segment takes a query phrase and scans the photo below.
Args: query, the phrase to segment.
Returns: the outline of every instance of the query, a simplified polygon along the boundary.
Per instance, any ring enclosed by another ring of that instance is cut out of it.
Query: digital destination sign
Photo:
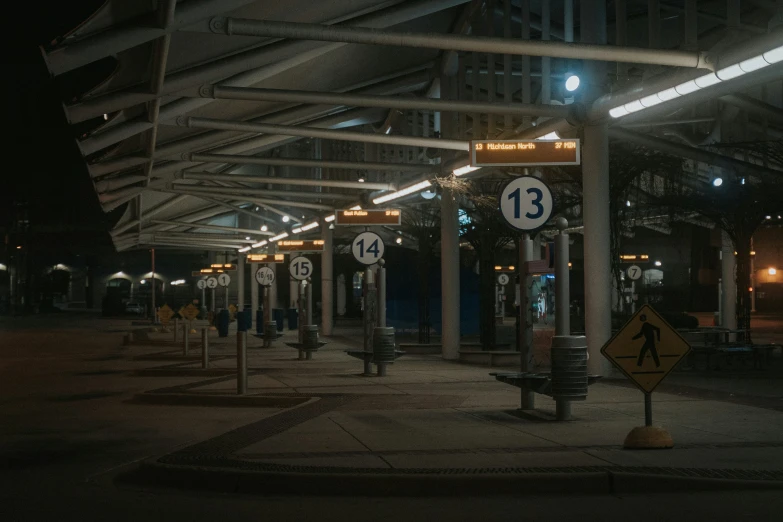
[[[285,263],[285,254],[247,254],[247,262],[252,263]]]
[[[398,209],[372,209],[370,210],[340,210],[335,212],[335,225],[401,225],[401,211]]]
[[[477,167],[492,166],[536,166],[559,165],[580,165],[580,141],[575,139],[562,139],[560,140],[478,140],[470,142],[470,152],[471,166]]]
[[[278,252],[318,252],[323,251],[324,244],[324,240],[281,240],[276,243]]]

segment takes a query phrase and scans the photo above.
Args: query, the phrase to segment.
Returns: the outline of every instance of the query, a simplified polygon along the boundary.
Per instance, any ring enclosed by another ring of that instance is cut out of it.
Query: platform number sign
[[[217,278],[218,284],[222,287],[227,287],[230,283],[231,280],[229,275],[226,273],[221,273]]]
[[[210,277],[206,279],[207,284],[207,288],[213,289],[217,287],[218,286],[218,282],[217,278],[213,277]]]
[[[311,276],[313,272],[313,265],[311,261],[304,257],[297,257],[292,260],[289,266],[289,271],[292,278],[299,280],[304,280]]]
[[[509,276],[506,274],[500,274],[498,277],[497,281],[499,285],[504,286],[508,284],[510,280]]]
[[[365,265],[371,265],[376,263],[383,257],[385,246],[381,237],[373,232],[363,232],[354,239],[352,245],[352,252],[356,260]]]
[[[509,225],[518,231],[534,231],[544,226],[552,215],[553,209],[553,198],[549,187],[540,179],[530,176],[523,176],[513,180],[504,187],[500,195],[498,204],[502,215]]]
[[[260,285],[265,286],[270,286],[274,283],[275,279],[275,272],[270,268],[266,266],[262,266],[256,271],[255,276],[256,280]]]
[[[206,279],[202,279],[197,282],[197,288],[201,290],[205,289],[207,287],[207,283]]]
[[[626,273],[629,279],[633,281],[639,280],[642,275],[642,270],[639,266],[635,265],[631,265],[631,266],[627,268]]]

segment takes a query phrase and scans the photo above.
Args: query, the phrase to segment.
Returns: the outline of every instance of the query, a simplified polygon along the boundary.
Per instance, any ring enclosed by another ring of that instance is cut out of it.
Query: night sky
[[[13,201],[28,201],[31,227],[49,229],[56,227],[64,229],[53,234],[47,233],[46,242],[70,250],[84,248],[101,248],[110,245],[107,231],[116,215],[106,215],[101,210],[84,162],[75,140],[75,130],[68,125],[62,106],[63,96],[81,89],[77,82],[51,79],[39,49],[83,20],[94,2],[79,2],[75,7],[68,1],[57,7],[46,6],[46,16],[41,20],[41,12],[31,18],[33,12],[14,15],[20,23],[10,23],[21,31],[11,36],[1,58],[5,77],[1,84],[5,108],[3,112],[4,162],[3,182],[0,192],[0,227],[8,226]]]

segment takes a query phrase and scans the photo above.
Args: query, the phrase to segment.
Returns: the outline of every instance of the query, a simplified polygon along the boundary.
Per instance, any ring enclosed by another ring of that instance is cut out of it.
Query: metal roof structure
[[[553,132],[575,136],[583,127],[610,124],[610,138],[644,144],[697,162],[750,173],[776,168],[753,158],[736,158],[705,151],[700,145],[740,134],[745,140],[779,138],[783,133],[783,6],[774,0],[676,1],[586,0],[342,0],[327,2],[308,0],[199,0],[143,2],[106,1],[96,13],[43,52],[52,75],[88,75],[98,63],[116,60],[112,74],[64,108],[70,123],[88,129],[78,140],[104,211],[126,207],[111,235],[117,250],[158,247],[248,251],[290,235],[316,234],[335,209],[388,204],[428,188],[435,175],[463,174],[470,139],[505,137],[539,138]],[[564,79],[573,73],[583,84],[574,94],[564,88]]]

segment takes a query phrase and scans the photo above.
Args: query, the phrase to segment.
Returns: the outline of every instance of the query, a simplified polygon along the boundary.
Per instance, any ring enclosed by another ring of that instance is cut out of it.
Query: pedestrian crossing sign
[[[601,353],[609,360],[645,393],[651,393],[657,386],[677,365],[690,351],[690,344],[649,305],[645,305],[601,348]]]

